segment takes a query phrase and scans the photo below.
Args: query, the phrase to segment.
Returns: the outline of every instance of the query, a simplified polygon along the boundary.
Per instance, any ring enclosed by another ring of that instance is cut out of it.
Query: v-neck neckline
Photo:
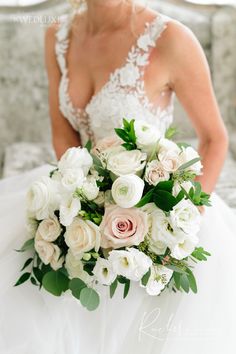
[[[162,16],[159,12],[151,21],[145,22],[144,28],[133,43],[128,51],[126,57],[125,55],[124,63],[109,73],[109,75],[107,80],[95,94],[93,94],[87,103],[84,108],[78,107],[76,107],[73,103],[69,94],[69,72],[66,57],[65,60],[65,70],[67,82],[67,89],[66,87],[68,99],[71,105],[75,111],[82,112],[80,113],[86,112],[89,107],[94,101],[94,100],[98,98],[110,84],[112,81],[113,76],[116,75],[127,65],[130,54],[137,48],[139,48],[138,43],[141,37],[145,36],[153,25],[158,21],[161,20]],[[70,43],[69,35],[70,29],[70,27],[68,31],[67,42],[67,50],[68,50]]]

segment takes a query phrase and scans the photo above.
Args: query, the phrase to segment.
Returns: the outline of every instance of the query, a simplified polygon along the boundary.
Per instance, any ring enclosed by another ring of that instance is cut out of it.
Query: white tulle
[[[198,294],[173,293],[167,290],[158,297],[150,297],[138,284],[133,283],[128,297],[123,300],[123,286],[119,287],[113,299],[109,298],[108,287],[98,288],[101,295],[101,304],[95,312],[89,312],[67,293],[59,299],[29,284],[18,287],[12,287],[19,275],[19,270],[26,258],[25,254],[15,252],[22,244],[26,238],[25,215],[25,194],[30,183],[40,176],[48,173],[53,167],[46,165],[21,175],[0,181],[0,354],[159,354],[233,354],[235,343],[236,313],[236,285],[234,277],[235,269],[236,235],[236,221],[235,214],[216,194],[212,194],[212,207],[208,209],[202,219],[200,234],[201,243],[212,255],[207,262],[197,264],[195,271],[198,283]],[[115,95],[112,89],[112,79],[107,86],[91,101],[86,112],[79,110],[76,114],[66,96],[66,91],[61,88],[60,95],[61,109],[74,128],[81,130],[85,140],[91,132],[95,138],[103,137],[112,132],[117,123],[114,117],[123,117],[132,113],[134,119],[140,117],[164,129],[172,121],[172,109],[164,109],[165,98],[158,100],[155,111],[145,104],[145,96],[142,100],[133,87],[132,94],[125,95],[121,87],[115,87]],[[138,42],[143,49],[152,41],[147,35],[157,37],[158,29],[164,29],[162,19],[154,21],[150,32],[145,32],[146,37]],[[65,63],[59,53],[65,53],[67,47],[64,30],[58,33],[58,41],[63,44],[57,46],[58,59],[63,70]],[[133,83],[131,77],[129,83]],[[92,123],[90,127],[89,117]]]

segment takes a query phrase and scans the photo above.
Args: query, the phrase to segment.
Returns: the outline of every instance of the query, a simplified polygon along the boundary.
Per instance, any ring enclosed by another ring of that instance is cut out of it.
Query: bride
[[[22,244],[26,236],[25,221],[25,193],[30,183],[40,176],[49,172],[52,166],[46,165],[19,176],[0,181],[0,227],[1,231],[0,246],[0,354],[145,354],[232,354],[235,343],[236,313],[236,286],[233,279],[236,242],[235,234],[236,226],[235,216],[228,206],[214,193],[214,188],[225,158],[227,147],[227,135],[213,92],[208,66],[201,47],[191,31],[177,21],[130,0],[87,0],[84,9],[79,8],[59,24],[51,26],[46,32],[46,64],[49,81],[49,99],[54,147],[58,158],[70,147],[81,145],[90,138],[93,142],[111,133],[120,123],[123,117],[142,119],[157,125],[162,132],[172,123],[174,98],[176,94],[185,109],[199,137],[199,149],[204,167],[203,174],[199,179],[205,191],[212,194],[212,207],[202,211],[202,222],[200,234],[201,243],[212,255],[206,264],[198,264],[195,269],[199,290],[197,294],[172,293],[167,290],[158,297],[149,297],[140,287],[133,285],[128,296],[124,301],[119,288],[112,300],[105,287],[102,291],[100,307],[94,312],[90,313],[75,300],[68,296],[57,298],[28,284],[17,287],[13,287],[24,259],[22,255],[14,251]],[[80,0],[74,0],[74,5],[80,5]]]

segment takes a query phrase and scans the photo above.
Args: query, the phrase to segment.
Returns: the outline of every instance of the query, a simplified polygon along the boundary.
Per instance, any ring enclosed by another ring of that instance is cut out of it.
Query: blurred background
[[[48,109],[47,90],[47,80],[44,65],[44,32],[49,24],[59,19],[61,15],[69,11],[70,7],[65,0],[0,0],[0,177],[9,177],[28,170],[54,159],[53,151],[50,142],[51,135]],[[207,57],[210,66],[214,88],[223,118],[230,134],[230,151],[217,187],[217,191],[236,211],[236,0],[148,0],[148,5],[160,12],[180,21],[192,29],[202,45]],[[185,114],[176,100],[176,119],[181,131],[180,138],[196,143],[196,138]]]

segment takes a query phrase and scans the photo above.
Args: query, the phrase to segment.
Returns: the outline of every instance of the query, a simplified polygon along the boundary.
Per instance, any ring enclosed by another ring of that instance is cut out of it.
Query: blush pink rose
[[[143,240],[148,231],[148,218],[147,214],[143,211],[137,208],[127,208],[125,209],[115,205],[111,205],[106,208],[104,216],[102,222],[100,226],[101,234],[101,247],[106,248],[110,248],[110,247],[115,249],[128,246],[139,245]]]
[[[120,138],[119,137],[115,135],[110,135],[112,136],[109,136],[99,140],[94,147],[91,152],[95,155],[99,155],[101,153],[114,147],[121,146],[122,142]]]

